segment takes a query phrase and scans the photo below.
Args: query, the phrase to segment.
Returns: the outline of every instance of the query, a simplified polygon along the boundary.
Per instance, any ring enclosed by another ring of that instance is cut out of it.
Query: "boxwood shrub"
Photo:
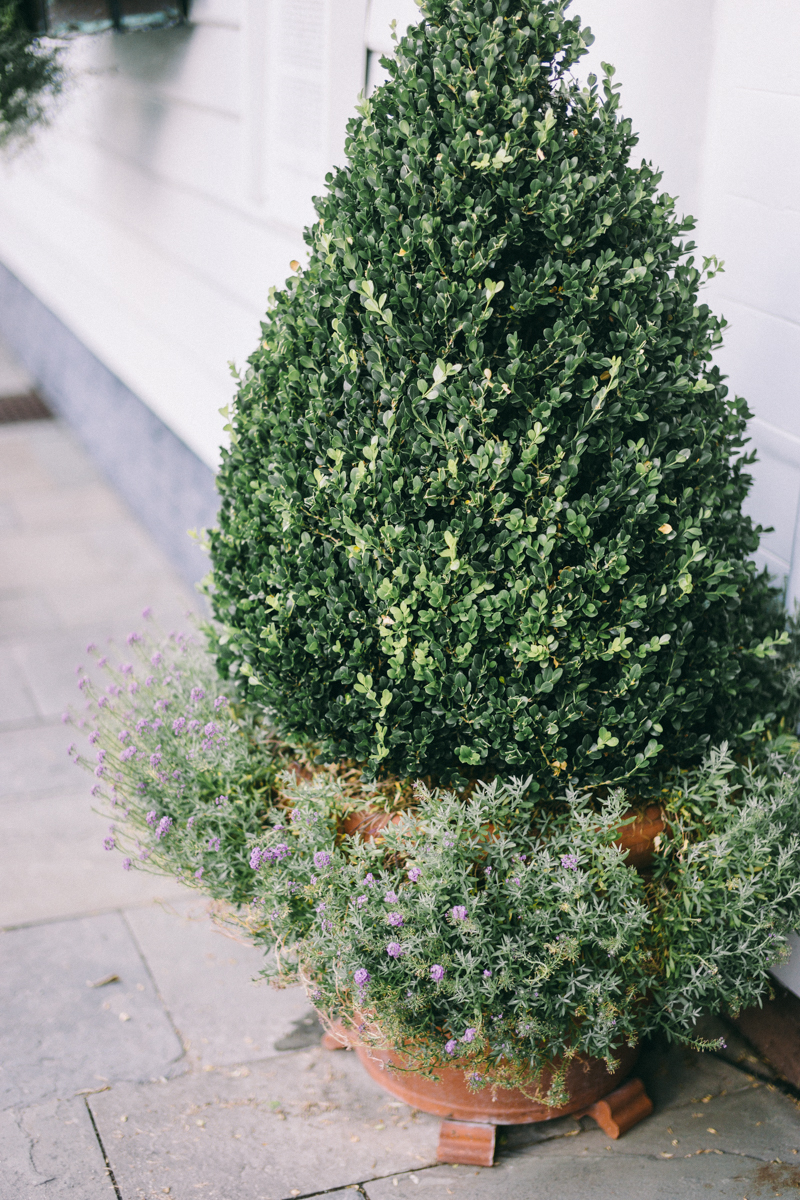
[[[310,260],[275,292],[231,418],[231,448],[222,456],[220,527],[211,535],[215,613],[226,628],[217,649],[227,673],[248,677],[250,697],[271,709],[284,729],[315,737],[329,759],[346,757],[402,775],[489,775],[511,766],[548,790],[568,776],[594,785],[646,775],[696,758],[714,737],[732,739],[788,710],[774,659],[782,640],[775,593],[749,560],[759,535],[741,509],[748,487],[744,401],[731,395],[712,359],[724,326],[697,294],[718,264],[693,257],[692,218],[680,218],[654,167],[631,156],[638,139],[621,113],[612,67],[583,86],[572,73],[592,38],[560,0],[427,0],[422,22],[399,40],[388,82],[363,104],[348,128],[345,165],[330,175],[307,239]]]

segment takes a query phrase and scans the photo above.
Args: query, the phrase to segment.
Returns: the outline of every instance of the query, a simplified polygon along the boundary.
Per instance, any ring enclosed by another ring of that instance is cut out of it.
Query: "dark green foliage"
[[[582,91],[570,72],[592,37],[553,0],[427,0],[427,21],[400,41],[390,76],[349,127],[346,167],[332,175],[308,238],[311,262],[277,293],[239,396],[221,476],[221,528],[212,534],[216,614],[227,626],[219,651],[228,670],[249,676],[253,698],[273,709],[284,728],[318,738],[328,758],[348,757],[401,774],[491,773],[511,765],[549,790],[560,774],[592,784],[652,773],[691,759],[714,737],[733,737],[784,708],[772,637],[782,621],[767,583],[745,559],[757,546],[757,532],[740,511],[749,481],[741,452],[747,405],[731,397],[711,359],[724,323],[697,299],[703,275],[683,238],[693,222],[679,219],[653,168],[628,162],[636,140],[610,76]]]
[[[40,40],[26,29],[21,20],[17,0],[0,0],[0,147],[14,140],[25,137],[34,125],[45,120],[48,101],[62,89],[62,70],[57,49],[43,47]]]

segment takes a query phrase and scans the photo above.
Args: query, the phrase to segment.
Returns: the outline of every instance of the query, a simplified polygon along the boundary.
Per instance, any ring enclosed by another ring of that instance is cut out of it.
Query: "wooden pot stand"
[[[628,1080],[605,1097],[573,1115],[577,1118],[591,1116],[609,1138],[616,1139],[652,1113],[654,1107],[639,1078]],[[436,1157],[441,1163],[462,1164],[490,1167],[494,1164],[495,1143],[497,1126],[493,1124],[442,1120]]]

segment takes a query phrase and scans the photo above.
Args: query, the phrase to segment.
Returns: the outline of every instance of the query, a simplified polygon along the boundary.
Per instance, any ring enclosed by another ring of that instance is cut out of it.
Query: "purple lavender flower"
[[[103,765],[98,765],[94,770],[94,774],[97,778],[101,778],[105,775],[106,769]]]
[[[191,815],[187,822],[187,830],[192,827],[196,819],[196,815]]]
[[[124,730],[119,731],[117,735],[118,740],[122,743],[126,742],[130,736],[130,732],[126,729],[122,729]]]
[[[150,606],[146,606],[142,611],[141,615],[143,619],[148,620],[152,617],[152,609]]]
[[[317,869],[322,870],[331,864],[331,854],[326,851],[316,851],[313,856],[314,865]]]
[[[147,727],[148,723],[145,718],[141,718],[136,724],[135,728],[137,733],[141,733]]]
[[[77,749],[76,744],[72,741],[67,748],[67,753],[70,758]]]
[[[519,877],[515,877],[512,881],[515,885],[520,886],[521,882],[520,878]]]
[[[486,978],[490,978],[492,975],[492,971],[489,969],[484,969],[483,973],[483,977]]]
[[[388,890],[384,897],[385,902],[390,903],[397,903],[399,899],[397,895],[393,890]]]
[[[105,838],[103,842],[104,848],[108,851],[115,849],[115,841],[114,837],[109,835]]]
[[[357,969],[353,974],[354,981],[360,990],[364,990],[370,981],[371,977],[370,973],[363,967]]]
[[[199,687],[193,687],[190,693],[190,699],[194,702],[202,701],[205,697],[205,692],[203,688]]]
[[[124,663],[120,665],[119,669],[122,674],[127,675],[131,674],[133,671],[133,665],[130,663]]]
[[[408,876],[411,882],[416,883],[419,879],[421,875],[421,869],[418,867],[413,867],[408,870]]]
[[[399,927],[403,925],[404,919],[401,913],[395,911],[389,913],[387,918],[388,924],[394,927]]]
[[[491,866],[486,866],[485,871],[486,876],[490,876],[492,872],[492,870]]]
[[[356,907],[361,908],[367,901],[367,897],[364,893],[356,898]]]
[[[174,734],[179,735],[186,727],[186,717],[179,717],[172,722],[172,729]]]
[[[86,653],[93,653],[97,648],[94,643],[91,642],[86,645]]]
[[[204,727],[203,731],[206,737],[210,738],[215,736],[218,732],[218,726],[213,722],[208,722]]]
[[[160,651],[156,651],[152,656],[150,661],[153,666],[157,666],[161,664],[163,657]]]
[[[146,819],[147,825],[154,826],[157,822],[157,813],[155,810],[151,810],[151,811],[147,813]]]
[[[285,843],[280,843],[274,847],[271,852],[271,857],[274,861],[279,862],[283,860],[289,852],[289,846]]]
[[[434,964],[430,969],[430,977],[435,982],[439,982],[443,979],[445,972],[444,967],[438,964]]]
[[[152,687],[156,681],[154,676],[148,675],[145,681],[145,687]]]
[[[98,661],[97,665],[102,668],[106,666],[107,662],[107,658],[103,655]]]
[[[452,908],[452,919],[462,921],[467,919],[467,907],[459,905]]]
[[[250,867],[254,870],[258,870],[261,864],[262,858],[262,850],[257,847],[253,849],[250,858]]]
[[[451,1039],[445,1044],[444,1048],[446,1053],[451,1056],[455,1053],[458,1047],[458,1043],[455,1039]]]
[[[464,1033],[461,1040],[465,1043],[470,1043],[474,1041],[477,1031],[475,1028],[467,1028]]]
[[[400,957],[402,953],[402,949],[399,943],[392,941],[386,947],[387,954],[395,959]]]
[[[98,708],[103,708],[107,706],[108,702],[106,697],[102,695],[97,698],[97,704]]]
[[[70,715],[67,711],[61,714],[61,720],[63,724],[70,723]]]
[[[136,632],[131,632],[126,639],[127,644],[130,646],[137,642],[141,641],[141,635]]]
[[[78,686],[80,690],[84,690],[90,683],[89,677],[83,676],[78,682]]]
[[[364,883],[370,887],[374,887],[374,879],[373,874],[369,873],[365,876]]]
[[[166,711],[169,707],[170,702],[163,697],[156,700],[154,707],[156,710],[160,709]]]
[[[169,831],[173,824],[173,819],[168,816],[163,816],[156,829],[156,839],[161,840]]]
[[[215,805],[220,806],[225,803],[227,803],[229,798],[228,795],[221,795],[215,798]]]
[[[214,707],[215,711],[217,711],[224,705],[229,703],[228,698],[224,696],[220,696],[215,700]]]
[[[90,796],[96,797],[100,791],[99,785],[93,785],[90,791]]]
[[[299,809],[292,809],[289,815],[289,819],[293,822],[297,821],[301,815]]]
[[[132,866],[132,861],[130,857],[127,857],[123,860],[122,865],[123,869],[127,871],[131,870]]]
[[[137,755],[137,748],[132,745],[123,750],[119,757],[122,762],[126,762]]]
[[[204,869],[202,866],[193,874],[198,880],[202,879]]]
[[[142,849],[139,854],[139,859],[142,861],[147,861],[150,855],[150,851],[146,849]]]
[[[578,856],[574,854],[561,855],[561,867],[568,870],[576,870],[578,866]]]
[[[220,847],[220,836],[212,836],[208,841],[207,845],[210,851],[219,851]]]
[[[162,760],[162,754],[157,752],[150,756],[149,763],[150,761],[150,765],[154,770],[158,767]]]
[[[133,679],[128,685],[128,692],[132,695],[138,692],[139,688],[139,683]]]
[[[88,740],[90,744],[95,744],[99,739],[99,731],[94,729],[88,736]]]

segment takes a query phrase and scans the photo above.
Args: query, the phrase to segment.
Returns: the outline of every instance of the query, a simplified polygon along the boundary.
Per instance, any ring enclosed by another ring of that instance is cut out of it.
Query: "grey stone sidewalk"
[[[369,1200],[521,1198],[733,1197],[739,1200],[800,1193],[800,1109],[744,1046],[731,1043],[730,1061],[650,1046],[640,1070],[657,1107],[653,1117],[612,1143],[587,1118],[502,1130],[494,1169],[436,1166],[437,1121],[397,1102],[368,1078],[351,1052],[325,1054],[305,996],[297,990],[277,992],[251,982],[261,963],[260,952],[226,938],[209,921],[202,898],[169,881],[121,870],[120,857],[101,848],[107,825],[91,811],[87,782],[66,757],[71,732],[60,723],[61,711],[76,698],[75,672],[88,641],[123,636],[138,624],[142,607],[151,604],[166,628],[181,626],[196,602],[58,421],[0,426],[0,974],[0,1200],[129,1200],[168,1196],[173,1200],[260,1200],[357,1194]]]

